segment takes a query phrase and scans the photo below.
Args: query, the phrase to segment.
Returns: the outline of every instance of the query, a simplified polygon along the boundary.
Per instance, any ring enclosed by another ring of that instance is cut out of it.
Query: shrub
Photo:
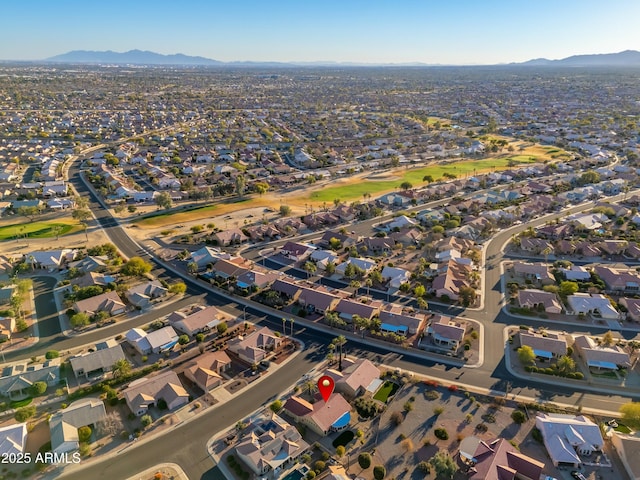
[[[370,467],[371,463],[371,457],[369,453],[364,452],[359,454],[358,458],[358,462],[359,466],[363,469],[366,469]]]
[[[152,418],[150,415],[146,414],[147,415],[143,415],[140,419],[142,426],[146,428],[147,427],[153,422]]]
[[[511,417],[514,422],[515,423],[519,425],[524,423],[526,421],[526,417],[525,413],[520,410],[514,410],[511,415]]]
[[[380,465],[376,465],[373,470],[373,473],[375,480],[383,480],[386,475],[386,470],[384,466]]]
[[[340,457],[344,456],[346,451],[344,446],[340,445],[336,448],[336,454],[339,458]]]
[[[403,406],[403,410],[408,413],[409,412],[413,410],[413,403],[409,401],[406,401]]]
[[[541,431],[536,427],[534,427],[531,432],[532,438],[537,442],[541,444],[543,443],[543,437]]]
[[[17,409],[14,416],[16,420],[21,423],[32,417],[36,414],[36,406],[30,405]]]
[[[430,391],[425,392],[425,398],[429,400],[435,400],[439,398],[439,395],[437,391],[433,390],[428,390]]]
[[[449,437],[448,432],[443,428],[436,428],[434,431],[435,437],[441,440],[447,440]]]
[[[479,423],[475,428],[478,432],[482,432],[483,433],[487,431],[488,430],[488,426],[486,424],[482,423]]]
[[[391,414],[390,419],[391,423],[392,422],[395,427],[399,426],[404,420],[404,415],[399,411],[395,411]]]
[[[430,464],[426,461],[421,461],[423,462],[418,463],[417,468],[420,472],[426,475],[426,474],[430,474],[431,468]]]
[[[320,460],[319,460],[314,463],[314,470],[318,473],[319,473],[325,470],[326,466],[326,464],[324,461]]]
[[[433,410],[434,415],[438,416],[442,414],[444,411],[445,410],[444,407],[440,406],[436,407]]]
[[[80,442],[87,442],[91,439],[92,432],[91,428],[88,426],[83,426],[78,429],[78,437]]]
[[[47,359],[52,359],[57,358],[61,355],[60,354],[58,351],[54,350],[51,350],[46,352],[45,357]]]
[[[309,471],[308,471],[306,476],[307,480],[311,480],[315,478],[316,476],[316,475],[315,471],[311,470]]]

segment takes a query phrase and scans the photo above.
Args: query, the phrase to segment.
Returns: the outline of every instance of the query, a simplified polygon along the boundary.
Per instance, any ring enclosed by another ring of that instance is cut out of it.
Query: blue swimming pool
[[[304,474],[298,470],[295,470],[291,472],[286,476],[281,479],[282,480],[301,480],[304,476]]]

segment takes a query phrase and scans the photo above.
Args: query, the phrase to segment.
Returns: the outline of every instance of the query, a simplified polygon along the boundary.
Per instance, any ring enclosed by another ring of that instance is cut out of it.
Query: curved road
[[[101,479],[123,479],[138,471],[156,465],[160,460],[178,463],[192,480],[199,478],[206,479],[221,478],[205,448],[207,440],[221,430],[221,426],[232,425],[252,412],[262,404],[283,391],[325,357],[324,346],[335,336],[330,332],[313,331],[299,327],[295,335],[305,342],[307,348],[296,361],[270,375],[269,381],[258,384],[259,395],[241,394],[233,402],[226,403],[199,416],[198,421],[179,425],[170,434],[157,437],[129,446],[119,453],[117,463],[105,458],[99,459],[81,470],[71,469],[63,474],[63,478],[76,479],[92,478]],[[535,382],[513,379],[504,366],[503,328],[510,323],[508,317],[498,309],[502,299],[499,261],[502,257],[501,246],[511,236],[508,230],[498,234],[487,246],[487,260],[485,274],[485,305],[482,311],[467,311],[469,315],[482,321],[485,328],[485,361],[482,367],[466,371],[465,383],[498,391],[504,391],[508,381],[513,392],[535,398],[566,403],[581,404],[586,407],[617,410],[619,404],[629,400],[625,398],[576,393],[573,387],[553,386]],[[346,348],[351,354],[368,356],[392,366],[425,374],[459,383],[460,369],[432,362],[406,354],[391,354],[383,349],[349,340]],[[70,179],[80,195],[90,199],[90,207],[99,222],[113,242],[127,256],[139,255],[154,262],[126,233],[100,204],[94,194],[81,179],[75,162],[70,169]],[[227,298],[209,291],[187,276],[188,293],[202,296],[209,304],[230,306]],[[118,331],[117,324],[88,335],[55,343],[59,350],[82,344]],[[135,322],[141,324],[193,301],[188,299],[157,310]],[[260,320],[276,329],[281,328],[280,317],[271,317]],[[248,307],[248,314],[259,314]],[[243,306],[238,306],[236,312],[240,313]]]

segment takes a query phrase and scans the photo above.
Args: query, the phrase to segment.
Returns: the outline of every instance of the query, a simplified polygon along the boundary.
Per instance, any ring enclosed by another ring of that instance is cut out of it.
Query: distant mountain
[[[517,65],[540,66],[559,66],[582,67],[609,67],[636,66],[640,67],[640,52],[633,50],[628,50],[617,53],[603,54],[574,55],[563,59],[555,60],[550,60],[543,58],[533,59]]]
[[[149,51],[131,50],[126,52],[102,51],[94,51],[76,50],[52,57],[46,59],[47,62],[72,63],[113,64],[156,65],[220,65],[222,62],[198,56],[190,56],[182,54],[164,55]]]

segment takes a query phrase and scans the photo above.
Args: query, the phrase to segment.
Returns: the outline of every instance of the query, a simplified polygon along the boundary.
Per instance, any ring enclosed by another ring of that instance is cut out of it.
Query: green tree
[[[173,294],[183,294],[185,293],[187,288],[185,283],[183,282],[178,282],[171,284],[168,289],[169,292]]]
[[[420,298],[424,296],[426,292],[426,288],[423,285],[419,284],[414,288],[414,296],[418,298]]]
[[[279,209],[279,212],[282,217],[285,217],[291,214],[291,209],[289,206],[285,205],[281,205]]]
[[[173,206],[172,199],[170,193],[166,192],[162,192],[160,193],[154,197],[154,201],[157,206],[164,209],[169,209]]]
[[[615,340],[611,331],[607,331],[603,336],[601,342],[604,346],[608,347],[614,344]]]
[[[85,326],[89,325],[90,319],[87,314],[83,312],[79,312],[71,316],[69,320],[71,325],[74,329],[78,329]]]
[[[281,410],[283,406],[283,402],[282,401],[278,399],[271,403],[270,407],[269,407],[272,412],[277,413]]]
[[[425,182],[430,183],[432,183],[434,180],[432,175],[425,175],[422,180]]]
[[[564,355],[558,359],[556,364],[559,371],[565,373],[569,373],[575,371],[576,364],[574,360],[568,355]]]
[[[199,333],[195,335],[195,339],[197,343],[201,343],[205,340],[205,336],[203,333]]]
[[[410,182],[406,181],[405,181],[400,184],[400,188],[404,191],[405,191],[409,190],[413,188],[413,186]]]
[[[189,343],[189,337],[185,334],[181,335],[180,335],[178,339],[178,343],[181,345],[185,345]]]
[[[365,452],[359,454],[358,458],[358,462],[359,466],[363,469],[366,469],[370,467],[371,463],[371,457],[369,453]]]
[[[14,415],[15,420],[21,423],[24,422],[36,414],[36,407],[33,405],[27,405],[29,406],[22,407],[17,409]]]
[[[513,422],[519,425],[523,424],[526,420],[526,416],[524,412],[520,410],[514,410],[511,415]]]
[[[216,327],[218,334],[222,335],[223,334],[227,331],[228,327],[227,323],[225,322],[220,322]]]
[[[59,351],[55,350],[50,350],[46,352],[45,357],[47,359],[52,359],[60,357],[60,355]]]
[[[143,427],[144,428],[148,427],[153,421],[151,416],[147,414],[145,414],[140,418],[141,424]]]
[[[90,426],[83,426],[79,428],[78,429],[78,438],[80,442],[88,442],[90,439],[92,434],[92,430]]]
[[[114,378],[118,378],[123,377],[127,375],[131,372],[132,367],[128,360],[124,358],[118,360],[113,364],[112,369],[112,374]]]
[[[91,218],[91,211],[85,208],[76,208],[72,213],[72,218],[73,218],[79,222],[84,222],[90,218]]]
[[[619,410],[621,414],[624,424],[634,429],[640,429],[640,402],[629,402],[622,405]]]
[[[235,179],[235,190],[237,194],[239,197],[243,197],[246,185],[246,183],[245,179],[243,175],[238,174]]]
[[[339,457],[343,457],[345,454],[346,450],[344,446],[340,445],[336,448],[336,455]]]
[[[457,470],[457,467],[455,462],[446,451],[439,451],[428,461],[434,469],[437,477],[445,479],[452,479],[454,475]]]
[[[518,348],[517,352],[519,359],[523,365],[528,365],[532,364],[535,360],[535,354],[532,348],[527,345],[525,345],[519,348]]]
[[[269,190],[269,184],[268,184],[264,182],[256,182],[253,186],[254,190],[261,196]]]
[[[559,291],[561,295],[566,296],[572,295],[578,292],[579,288],[577,283],[572,281],[562,281],[559,286]]]
[[[141,258],[136,256],[129,259],[123,266],[121,270],[121,273],[127,276],[143,276],[150,272],[152,268],[152,265]]]
[[[459,295],[461,303],[466,307],[471,305],[475,302],[476,294],[475,289],[469,286],[461,286],[459,289]]]
[[[36,382],[34,382],[29,388],[29,394],[34,397],[40,396],[44,394],[47,388],[47,386],[46,382],[40,381]]]
[[[383,480],[386,475],[386,470],[384,466],[382,465],[375,465],[373,469],[373,475],[375,480]]]

